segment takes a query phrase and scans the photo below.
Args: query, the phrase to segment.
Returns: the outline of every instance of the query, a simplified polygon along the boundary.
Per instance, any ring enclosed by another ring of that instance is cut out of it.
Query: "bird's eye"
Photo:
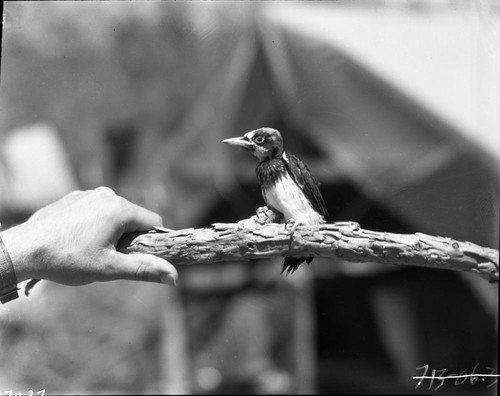
[[[254,142],[258,144],[262,144],[264,141],[264,137],[262,136],[257,136],[254,140]]]

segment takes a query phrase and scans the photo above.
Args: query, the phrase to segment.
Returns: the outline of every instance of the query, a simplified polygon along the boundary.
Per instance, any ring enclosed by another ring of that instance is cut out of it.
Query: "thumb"
[[[168,261],[156,256],[150,254],[140,253],[122,254],[124,253],[115,252],[114,260],[116,264],[116,269],[115,277],[118,279],[122,279],[161,283],[175,286],[178,278],[178,273],[175,267]]]

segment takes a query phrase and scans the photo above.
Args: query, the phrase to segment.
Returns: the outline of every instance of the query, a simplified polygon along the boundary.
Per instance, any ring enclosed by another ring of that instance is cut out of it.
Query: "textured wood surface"
[[[253,219],[242,220],[238,223],[217,223],[208,228],[156,231],[145,233],[126,234],[119,242],[118,250],[127,253],[143,252],[153,254],[164,258],[176,266],[203,263],[207,264],[226,261],[245,260],[290,256],[314,256],[334,259],[339,258],[352,262],[365,262],[417,266],[472,272],[491,282],[498,282],[499,250],[483,247],[467,242],[461,242],[449,238],[433,236],[419,233],[413,234],[399,234],[364,230],[355,222],[341,222],[311,226],[297,226],[292,237],[283,224],[276,223],[262,224],[255,220],[255,215]]]

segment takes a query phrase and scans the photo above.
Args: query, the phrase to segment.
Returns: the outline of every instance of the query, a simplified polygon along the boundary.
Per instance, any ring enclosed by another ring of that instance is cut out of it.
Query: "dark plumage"
[[[319,213],[324,217],[328,217],[328,212],[323,198],[319,188],[320,184],[314,177],[304,162],[297,156],[293,154],[283,152],[279,158],[268,159],[261,162],[257,165],[256,171],[258,180],[264,195],[264,191],[274,187],[285,172],[289,174],[294,182],[298,185],[313,207],[315,211]]]
[[[328,215],[327,209],[319,188],[319,184],[303,161],[295,155],[285,152],[283,148],[283,141],[280,132],[271,128],[261,128],[247,133],[242,137],[223,140],[223,142],[246,149],[259,159],[259,163],[256,169],[257,176],[265,203],[272,209],[283,214],[286,223],[305,224],[317,224],[324,223]],[[282,272],[293,273],[302,262],[310,263],[314,257],[285,257]]]

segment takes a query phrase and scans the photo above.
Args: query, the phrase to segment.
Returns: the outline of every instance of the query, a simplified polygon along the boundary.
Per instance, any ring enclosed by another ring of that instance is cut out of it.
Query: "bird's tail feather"
[[[285,273],[287,275],[293,274],[299,267],[304,261],[308,264],[312,263],[313,257],[311,256],[309,257],[286,257],[283,262],[283,265],[281,273]]]

